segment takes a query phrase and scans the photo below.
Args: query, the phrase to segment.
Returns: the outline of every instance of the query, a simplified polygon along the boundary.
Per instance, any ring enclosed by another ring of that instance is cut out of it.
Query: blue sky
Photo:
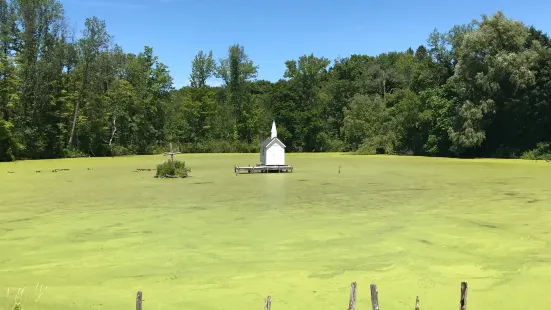
[[[373,55],[384,52],[414,48],[425,43],[430,32],[435,28],[444,31],[456,24],[463,24],[479,18],[481,14],[491,14],[500,9],[508,16],[547,32],[551,31],[551,20],[548,14],[551,10],[551,0],[492,0],[464,0],[460,1],[428,0],[405,1],[393,0],[342,0],[338,1],[316,0],[108,0],[61,0],[71,27],[80,33],[86,17],[96,16],[106,21],[109,33],[114,36],[114,40],[128,52],[139,53],[145,45],[152,46],[156,55],[168,66],[174,79],[174,87],[180,87],[187,84],[193,57],[200,50],[212,50],[216,59],[226,57],[228,45],[241,43],[250,57],[259,68],[259,79],[276,81],[282,77],[285,70],[284,62],[311,53],[333,60],[338,57],[346,57],[352,54],[364,54]],[[216,84],[220,81],[213,80],[210,84]]]

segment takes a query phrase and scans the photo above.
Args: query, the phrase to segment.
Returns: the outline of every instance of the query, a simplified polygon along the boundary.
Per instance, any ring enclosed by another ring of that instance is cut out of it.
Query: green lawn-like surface
[[[193,168],[188,179],[154,179],[155,172],[133,172],[139,168],[153,168],[167,158],[162,156],[32,161],[0,164],[0,309],[11,309],[17,289],[24,287],[22,309],[135,309],[135,292],[143,291],[144,309],[262,309],[266,295],[272,296],[272,309],[347,309],[351,281],[358,282],[357,309],[371,309],[369,284],[377,283],[381,310],[413,309],[418,294],[422,310],[458,309],[461,280],[469,283],[468,309],[547,309],[551,303],[551,163],[524,161],[436,159],[408,157],[362,156],[331,154],[287,154],[287,163],[294,166],[294,173],[234,175],[234,165],[257,164],[259,155],[183,155],[176,156]],[[71,169],[55,173],[51,169]]]

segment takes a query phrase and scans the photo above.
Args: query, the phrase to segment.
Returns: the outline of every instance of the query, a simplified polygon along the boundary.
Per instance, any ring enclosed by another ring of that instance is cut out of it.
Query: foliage
[[[244,142],[238,141],[216,140],[206,140],[206,141],[195,143],[182,143],[179,148],[182,152],[187,153],[257,153],[259,149],[258,144],[248,144]]]
[[[551,143],[549,142],[540,142],[542,143],[538,143],[537,147],[534,149],[526,152],[522,154],[521,158],[523,159],[534,160],[544,160],[551,161]]]
[[[125,156],[135,154],[135,151],[134,151],[123,146],[117,145],[112,145],[109,151],[109,154],[112,156]]]
[[[107,31],[107,24],[96,17],[86,18],[80,37],[74,37],[68,29],[60,0],[0,0],[0,161],[83,156],[112,156],[155,153],[171,142],[190,152],[258,152],[258,146],[269,134],[272,120],[276,120],[279,135],[290,152],[348,151],[368,154],[379,153],[436,156],[483,157],[516,157],[535,148],[542,141],[551,140],[551,40],[543,31],[506,17],[501,11],[460,26],[456,25],[444,32],[436,30],[429,34],[425,45],[372,56],[356,54],[332,61],[324,57],[310,54],[286,61],[284,75],[278,82],[258,80],[258,67],[239,43],[229,46],[226,55],[217,61],[212,52],[199,51],[191,62],[190,85],[174,90],[169,68],[158,59],[152,47],[146,46],[137,54],[124,52]],[[221,78],[223,85],[216,87],[206,85],[211,77]]]
[[[200,88],[206,86],[206,81],[215,74],[216,67],[216,63],[213,57],[212,50],[207,55],[203,51],[199,51],[195,57],[192,63],[192,72],[190,76],[190,81],[191,87]]]
[[[289,83],[291,90],[297,94],[296,101],[296,108],[295,112],[297,116],[296,122],[298,127],[296,131],[297,138],[300,142],[300,149],[310,151],[328,151],[327,142],[328,139],[326,122],[323,119],[324,108],[327,104],[328,100],[325,95],[321,90],[328,66],[330,62],[327,58],[318,58],[312,54],[299,57],[299,61],[286,61],[287,68],[284,77],[289,79]]]
[[[344,126],[343,131],[345,135],[345,141],[361,154],[393,153],[396,142],[396,137],[392,131],[393,119],[381,96],[377,95],[356,95],[352,100],[349,106],[345,111]]]
[[[63,155],[63,157],[68,158],[79,158],[88,157],[90,156],[78,149],[65,149]]]
[[[227,93],[226,96],[225,104],[232,108],[232,114],[226,114],[224,121],[234,125],[233,132],[236,137],[249,143],[253,141],[258,124],[258,118],[259,112],[257,104],[252,99],[249,84],[250,80],[256,78],[258,67],[254,65],[246,53],[243,46],[237,44],[229,47],[227,58],[221,59],[217,71],[217,77],[221,78],[224,82]]]
[[[163,178],[167,177],[182,178],[186,178],[191,170],[189,167],[186,167],[185,162],[176,160],[172,161],[173,160],[168,160],[165,162],[158,165],[157,164],[156,177]]]

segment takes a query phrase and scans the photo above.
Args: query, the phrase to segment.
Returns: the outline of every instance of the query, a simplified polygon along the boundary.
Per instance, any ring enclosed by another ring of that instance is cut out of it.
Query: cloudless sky
[[[453,25],[467,23],[483,14],[491,15],[501,9],[507,17],[520,20],[547,33],[551,30],[551,0],[463,0],[457,1],[435,0],[330,0],[121,0],[61,0],[71,27],[79,33],[83,28],[85,18],[95,16],[106,21],[108,31],[126,52],[140,53],[145,45],[153,47],[154,52],[169,68],[174,80],[174,86],[179,88],[187,84],[194,55],[200,50],[212,50],[216,59],[226,56],[229,45],[239,43],[245,47],[245,51],[259,68],[258,78],[273,81],[282,78],[285,68],[284,62],[311,53],[331,59],[358,54],[376,55],[382,52],[403,51],[410,47],[414,49],[421,44],[425,44],[429,34],[436,28],[441,31],[449,30]],[[210,84],[216,84],[220,81],[213,80]]]

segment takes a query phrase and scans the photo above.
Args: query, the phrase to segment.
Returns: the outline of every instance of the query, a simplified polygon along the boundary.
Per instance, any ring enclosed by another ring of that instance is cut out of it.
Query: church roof
[[[287,147],[276,137],[273,138],[268,138],[261,143],[261,146],[260,144],[261,149],[266,148],[276,142],[278,142],[285,148]]]

